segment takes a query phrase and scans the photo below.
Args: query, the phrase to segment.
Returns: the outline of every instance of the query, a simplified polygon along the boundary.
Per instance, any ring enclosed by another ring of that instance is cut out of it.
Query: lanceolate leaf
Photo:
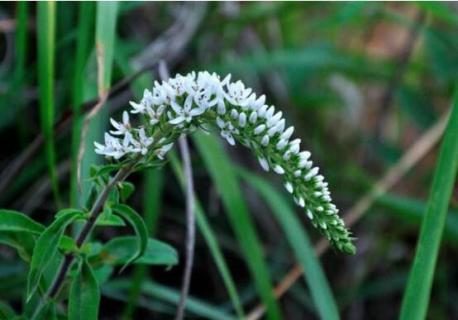
[[[26,232],[37,234],[40,234],[45,228],[40,224],[24,214],[20,212],[10,210],[0,209],[0,231]]]
[[[107,242],[102,248],[100,252],[97,256],[91,257],[91,262],[95,263],[99,261],[105,264],[113,265],[117,265],[131,263],[132,256],[132,252],[135,252],[138,248],[138,239],[132,236],[124,236],[115,238]],[[170,266],[178,264],[178,256],[176,250],[166,243],[150,238],[148,240],[146,249],[142,256],[135,260],[133,263],[153,265],[165,265]]]
[[[404,296],[401,309],[401,320],[420,319],[424,319],[427,312],[436,263],[450,199],[457,172],[458,162],[458,93],[455,96],[454,103],[442,144],[428,202],[426,214],[423,219],[415,257]]]
[[[122,204],[117,204],[112,207],[112,210],[123,218],[132,225],[137,235],[137,247],[136,251],[132,256],[126,263],[122,268],[121,271],[126,267],[144,254],[147,248],[148,240],[148,234],[146,226],[142,217],[130,207],[126,205]]]
[[[38,239],[34,248],[27,281],[27,299],[29,300],[35,291],[38,285],[42,275],[45,269],[57,252],[59,243],[66,227],[76,219],[82,216],[79,210],[68,211],[64,214],[62,214],[57,218],[53,222],[49,227],[47,227]]]
[[[91,267],[85,259],[81,264],[81,269],[74,278],[71,286],[69,299],[68,316],[68,320],[97,320],[100,300],[100,289]]]

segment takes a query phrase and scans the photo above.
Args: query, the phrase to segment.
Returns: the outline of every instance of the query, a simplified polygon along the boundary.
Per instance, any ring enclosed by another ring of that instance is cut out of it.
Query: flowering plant
[[[105,144],[95,142],[95,152],[117,161],[122,165],[130,164],[134,168],[152,164],[157,165],[163,162],[166,154],[180,135],[189,133],[199,128],[208,131],[215,127],[230,145],[234,145],[238,142],[251,149],[258,159],[260,166],[266,171],[271,170],[284,177],[284,187],[293,197],[296,204],[304,209],[307,216],[315,227],[319,229],[336,248],[352,255],[355,251],[350,232],[345,228],[343,220],[338,216],[338,210],[332,201],[327,182],[310,159],[310,151],[300,151],[301,139],[292,139],[293,127],[287,127],[281,111],[276,111],[275,106],[268,106],[264,95],[258,97],[240,81],[230,82],[230,74],[222,80],[216,73],[202,72],[192,72],[184,76],[179,74],[175,77],[161,83],[155,82],[152,92],[146,89],[140,102],[131,102],[130,113],[141,116],[140,126],[132,126],[129,113],[124,110],[121,123],[110,119],[114,129],[105,134]]]

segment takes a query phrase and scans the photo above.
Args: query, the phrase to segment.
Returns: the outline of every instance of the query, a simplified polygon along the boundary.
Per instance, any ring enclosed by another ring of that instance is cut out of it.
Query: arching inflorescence
[[[274,106],[267,106],[264,95],[258,97],[240,81],[230,83],[230,75],[222,79],[217,74],[205,72],[192,73],[179,75],[161,83],[155,82],[152,92],[146,89],[140,103],[132,102],[130,113],[140,116],[140,125],[135,127],[131,125],[128,112],[124,110],[121,123],[110,119],[114,129],[105,134],[105,145],[95,142],[96,152],[110,158],[127,162],[141,157],[145,162],[163,160],[165,155],[172,147],[175,140],[182,134],[186,134],[198,128],[208,130],[213,127],[218,129],[221,135],[231,146],[238,142],[251,149],[257,157],[262,168],[267,171],[271,170],[284,177],[284,187],[293,197],[296,204],[304,209],[307,216],[315,227],[319,229],[332,243],[338,249],[347,253],[354,253],[355,249],[350,232],[345,228],[343,220],[338,216],[338,210],[332,201],[327,182],[310,159],[310,151],[300,151],[301,139],[292,139],[294,127],[287,127],[281,111],[276,111]]]

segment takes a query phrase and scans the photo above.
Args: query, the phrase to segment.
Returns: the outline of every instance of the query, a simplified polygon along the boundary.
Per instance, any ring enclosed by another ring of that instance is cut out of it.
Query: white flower
[[[306,212],[308,217],[310,220],[313,220],[314,217],[312,213],[308,208]]]
[[[155,80],[154,86],[152,92],[152,101],[154,105],[160,105],[168,103],[168,99],[167,94],[163,87],[156,81]]]
[[[266,123],[267,127],[271,127],[275,126],[282,117],[282,112],[280,111],[268,119]]]
[[[276,173],[281,175],[285,173],[285,170],[279,165],[275,165],[273,168],[273,169]]]
[[[107,133],[105,133],[104,137],[105,141],[105,145],[99,144],[101,143],[94,142],[95,148],[96,146],[95,152],[98,154],[104,155],[110,157],[112,157],[116,159],[120,159],[125,153],[124,149],[120,142],[117,138],[113,137]]]
[[[294,131],[294,127],[292,126],[290,127],[283,132],[281,136],[281,139],[288,140],[292,135]]]
[[[253,110],[256,111],[261,107],[264,105],[265,101],[266,100],[265,95],[261,95],[260,97],[256,99],[253,103],[251,103],[249,107]]]
[[[143,128],[141,128],[137,130],[139,137],[139,141],[142,146],[142,147],[146,148],[150,146],[154,141],[154,139],[155,138],[146,136],[145,129]]]
[[[260,117],[264,117],[266,113],[268,106],[266,105],[264,105],[258,109],[257,112],[258,116]]]
[[[231,122],[225,122],[221,120],[221,121],[218,122],[218,126],[221,128],[221,132],[220,133],[223,138],[225,138],[228,143],[233,146],[235,145],[235,141],[233,135],[233,134],[237,134],[239,133],[238,129],[235,128]]]
[[[129,120],[129,115],[127,111],[124,111],[122,115],[122,123],[117,122],[112,118],[110,118],[110,121],[113,126],[116,130],[111,130],[110,133],[114,135],[122,135],[129,131],[131,127]]]
[[[165,107],[164,105],[160,105],[155,110],[151,107],[146,108],[146,112],[149,117],[149,123],[152,125],[154,125],[159,122],[160,118],[163,113],[165,109]]]
[[[293,187],[292,183],[288,181],[284,184],[285,189],[291,194],[292,194],[294,190]]]
[[[165,156],[168,152],[173,146],[173,143],[168,143],[170,144],[163,145],[157,152],[157,157],[162,160],[166,157]]]
[[[254,111],[250,114],[249,118],[249,122],[253,124],[256,123],[258,115],[256,111]]]
[[[260,164],[262,168],[266,171],[269,171],[269,165],[267,159],[266,159],[262,157],[258,157],[259,164]]]
[[[270,141],[269,135],[264,135],[262,139],[261,138],[261,143],[263,146],[267,146],[269,143],[269,139]]]
[[[276,146],[277,150],[281,150],[285,148],[284,147],[287,145],[288,141],[285,139],[280,139]]]
[[[176,115],[176,117],[170,120],[169,123],[172,124],[178,124],[184,121],[188,122],[187,123],[191,122],[193,117],[197,116],[203,113],[206,110],[199,108],[192,108],[192,103],[193,101],[192,96],[188,96],[185,100],[184,105],[183,107],[180,106],[174,101],[171,102],[171,106],[174,111],[175,111]]]
[[[312,178],[318,174],[319,169],[320,168],[316,167],[312,169],[304,176],[304,180],[307,181],[311,180]]]
[[[242,111],[239,115],[239,126],[243,128],[244,127],[245,127],[247,120],[246,114],[243,112]]]
[[[225,96],[228,101],[232,104],[234,105],[238,105],[242,107],[246,107],[248,103],[249,103],[248,98],[252,91],[252,89],[250,88],[245,88],[245,85],[240,80],[235,83],[231,83],[227,85],[228,92],[227,92]]]
[[[254,134],[257,135],[263,132],[266,128],[265,124],[261,124],[257,126],[254,130]]]

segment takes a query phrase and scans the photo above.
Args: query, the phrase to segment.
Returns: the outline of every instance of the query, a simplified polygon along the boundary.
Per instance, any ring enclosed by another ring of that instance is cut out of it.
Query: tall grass
[[[422,223],[414,261],[411,269],[407,286],[403,298],[400,317],[403,320],[413,320],[426,318],[437,259],[445,223],[447,210],[456,177],[458,165],[458,93],[457,91],[452,107],[451,113],[441,146],[440,152],[429,197],[427,210]]]
[[[56,163],[56,154],[54,134],[55,106],[54,80],[55,74],[55,32],[56,10],[56,3],[52,1],[44,1],[37,4],[38,51],[38,72],[40,112],[42,131],[45,141],[45,145],[48,169],[55,201],[58,206],[60,205],[60,199]]]

